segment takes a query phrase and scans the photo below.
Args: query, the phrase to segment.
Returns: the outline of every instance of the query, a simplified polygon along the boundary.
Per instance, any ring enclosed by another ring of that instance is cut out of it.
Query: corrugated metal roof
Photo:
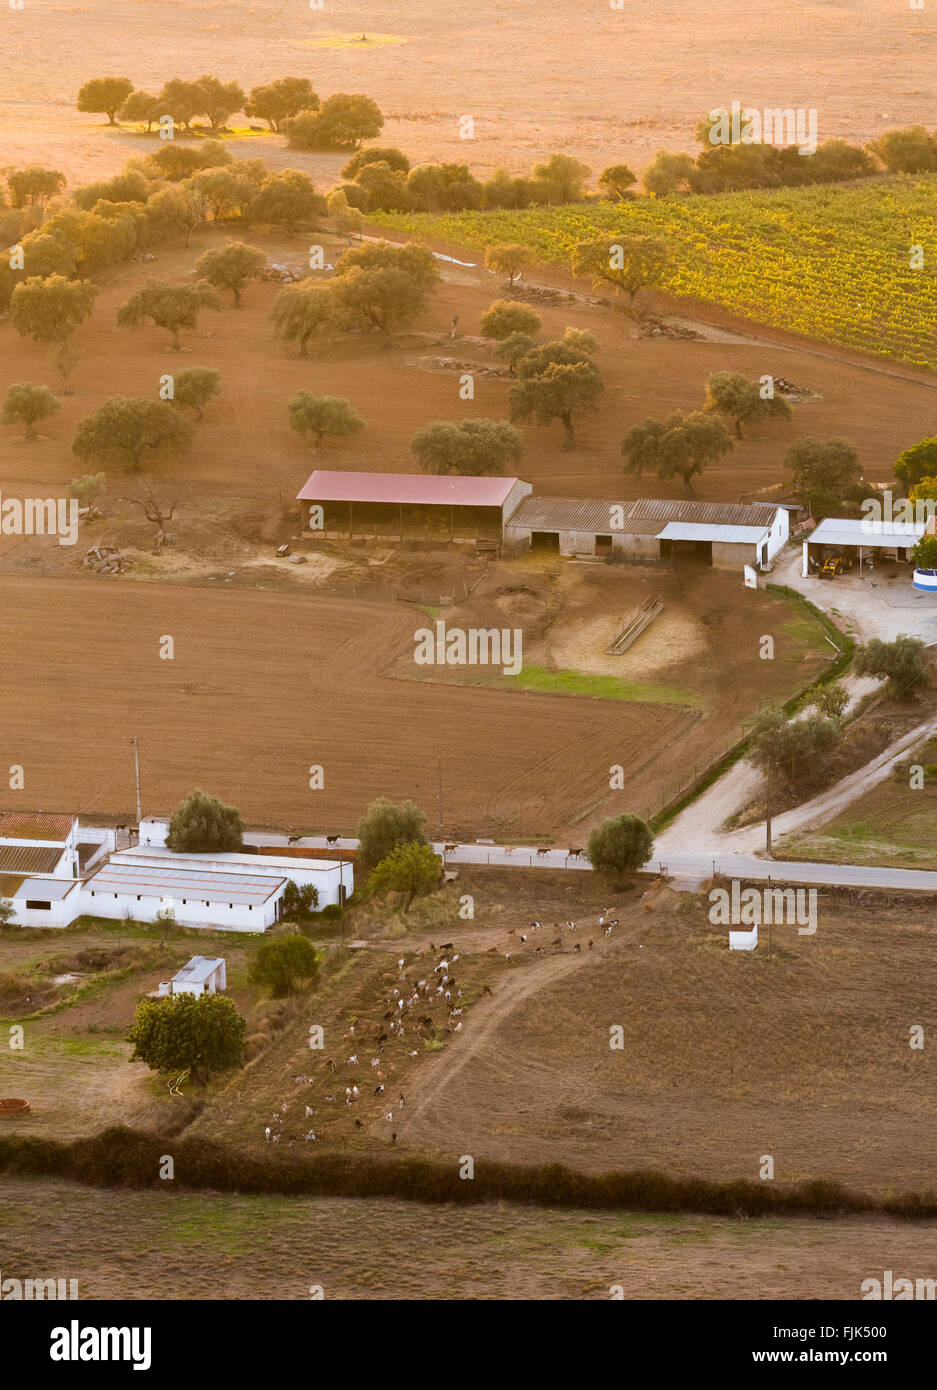
[[[670,522],[659,534],[660,540],[697,540],[730,543],[744,543],[757,544],[770,530],[770,526],[719,525],[694,522]]]
[[[595,534],[609,534],[613,529],[611,522],[614,508],[625,515],[630,504],[600,499],[550,497],[531,496],[524,499],[511,515],[508,526],[519,525],[525,529],[550,531],[555,530],[579,530]]]
[[[841,545],[873,547],[883,545],[913,545],[925,532],[925,523],[871,521],[867,519],[826,518],[809,535],[809,544]]]
[[[43,840],[65,844],[71,833],[74,820],[73,816],[45,813],[0,813],[0,838],[14,838],[30,840]]]
[[[113,859],[87,882],[85,887],[91,892],[131,894],[147,897],[191,898],[195,902],[199,901],[243,905],[262,905],[286,883],[287,879],[241,873],[201,872],[167,867],[154,863],[150,866],[117,863]]]
[[[144,846],[116,852],[110,855],[110,864],[146,865],[151,864],[200,872],[248,872],[257,875],[278,875],[276,870],[289,869],[293,871],[303,867],[323,873],[340,868],[340,862],[330,850],[328,859],[308,857],[308,865],[304,866],[302,859],[262,855],[245,854],[238,852],[225,853],[185,854],[176,853],[162,846]]]
[[[0,899],[12,899],[22,884],[25,880],[25,876],[5,874],[0,876]]]
[[[47,848],[13,845],[0,845],[0,873],[28,874],[52,874],[64,852],[57,848]]]
[[[189,983],[205,980],[224,964],[224,958],[207,958],[200,956],[195,956],[173,976],[173,980]]]
[[[408,505],[445,505],[501,507],[519,479],[515,477],[478,477],[315,470],[297,495],[297,499],[319,502],[338,501]]]
[[[714,503],[690,500],[637,499],[633,504],[627,521],[645,517],[660,517],[661,528],[667,521],[678,521],[708,523],[723,525],[757,526],[763,530],[769,526],[764,509],[749,505]]]
[[[678,500],[652,499],[622,500],[540,496],[524,498],[508,519],[507,526],[534,531],[581,531],[593,534],[617,534],[658,536],[669,522],[679,522],[725,526],[757,527],[760,536],[770,529],[773,519],[763,507]]]
[[[15,895],[18,900],[61,901],[79,886],[79,880],[51,877],[35,877],[25,876],[21,881]]]

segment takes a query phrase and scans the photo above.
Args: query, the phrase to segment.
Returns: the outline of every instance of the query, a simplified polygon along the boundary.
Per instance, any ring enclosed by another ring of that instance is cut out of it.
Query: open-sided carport
[[[817,573],[828,556],[842,553],[853,556],[858,562],[860,575],[863,567],[880,551],[900,562],[908,562],[912,548],[924,533],[925,523],[887,521],[876,521],[868,519],[827,518],[822,521],[803,542],[803,577],[808,577],[812,568]]]

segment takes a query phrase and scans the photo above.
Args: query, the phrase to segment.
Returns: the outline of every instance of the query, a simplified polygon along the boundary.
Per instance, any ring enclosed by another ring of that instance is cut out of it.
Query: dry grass
[[[628,1299],[857,1299],[862,1281],[889,1267],[915,1278],[933,1274],[934,1225],[911,1226],[882,1219],[737,1221],[691,1216],[656,1216],[541,1210],[505,1205],[464,1209],[395,1202],[95,1191],[60,1181],[0,1181],[0,1225],[5,1277],[77,1277],[81,1299],[307,1299],[316,1284],[326,1299],[468,1299],[607,1300],[616,1284]]]

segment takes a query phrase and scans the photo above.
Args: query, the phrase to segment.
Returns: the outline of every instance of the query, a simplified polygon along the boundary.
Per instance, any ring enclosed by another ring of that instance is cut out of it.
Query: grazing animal
[[[581,944],[577,942],[574,946],[574,953],[581,953]]]
[[[329,847],[332,847],[336,845],[341,837],[336,835],[336,836],[326,836],[326,842]]]
[[[550,853],[550,850],[547,848],[539,848],[536,852],[537,857],[544,857]]]
[[[583,853],[583,847],[579,847],[577,848],[569,848],[567,852],[569,858],[579,858]]]
[[[300,835],[292,834],[287,837],[287,842],[288,846],[294,845],[302,838]]]
[[[383,1116],[384,1120],[388,1122],[392,1122],[393,1116],[393,1112],[388,1112]]]
[[[552,943],[553,948],[558,948],[562,946],[562,937],[557,937]]]
[[[380,1058],[376,1057],[371,1060],[371,1067],[375,1069],[380,1066]]]
[[[482,992],[483,996],[493,997],[493,992],[489,986],[485,985]]]
[[[458,844],[444,844],[444,853],[449,853],[453,852],[458,849]]]
[[[359,1119],[355,1119],[355,1130],[363,1128],[363,1122]]]
[[[589,950],[593,949],[594,942],[591,938],[588,942],[588,948]]]
[[[390,1141],[391,1145],[396,1144],[397,1138],[397,1132],[392,1132]]]
[[[312,1116],[315,1112],[311,1107],[307,1106],[305,1108],[305,1117],[308,1118]]]
[[[374,1094],[375,1096],[383,1094],[385,1089],[383,1084],[379,1084],[375,1089]]]
[[[356,1065],[358,1061],[357,1054],[353,1054],[347,1059],[348,1065]]]
[[[440,945],[439,950],[444,953],[452,951],[453,947],[453,943],[444,943]]]
[[[271,1138],[271,1129],[269,1125],[265,1129],[265,1137],[268,1142]]]
[[[541,921],[533,920],[528,923],[529,927],[533,929],[540,929],[542,925]]]

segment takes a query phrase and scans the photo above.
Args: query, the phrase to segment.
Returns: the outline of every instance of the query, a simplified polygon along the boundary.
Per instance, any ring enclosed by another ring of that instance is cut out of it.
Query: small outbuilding
[[[226,989],[226,967],[225,958],[206,958],[198,955],[191,958],[176,974],[169,982],[160,982],[159,995],[176,995],[185,993],[195,995],[212,994],[222,992]]]

